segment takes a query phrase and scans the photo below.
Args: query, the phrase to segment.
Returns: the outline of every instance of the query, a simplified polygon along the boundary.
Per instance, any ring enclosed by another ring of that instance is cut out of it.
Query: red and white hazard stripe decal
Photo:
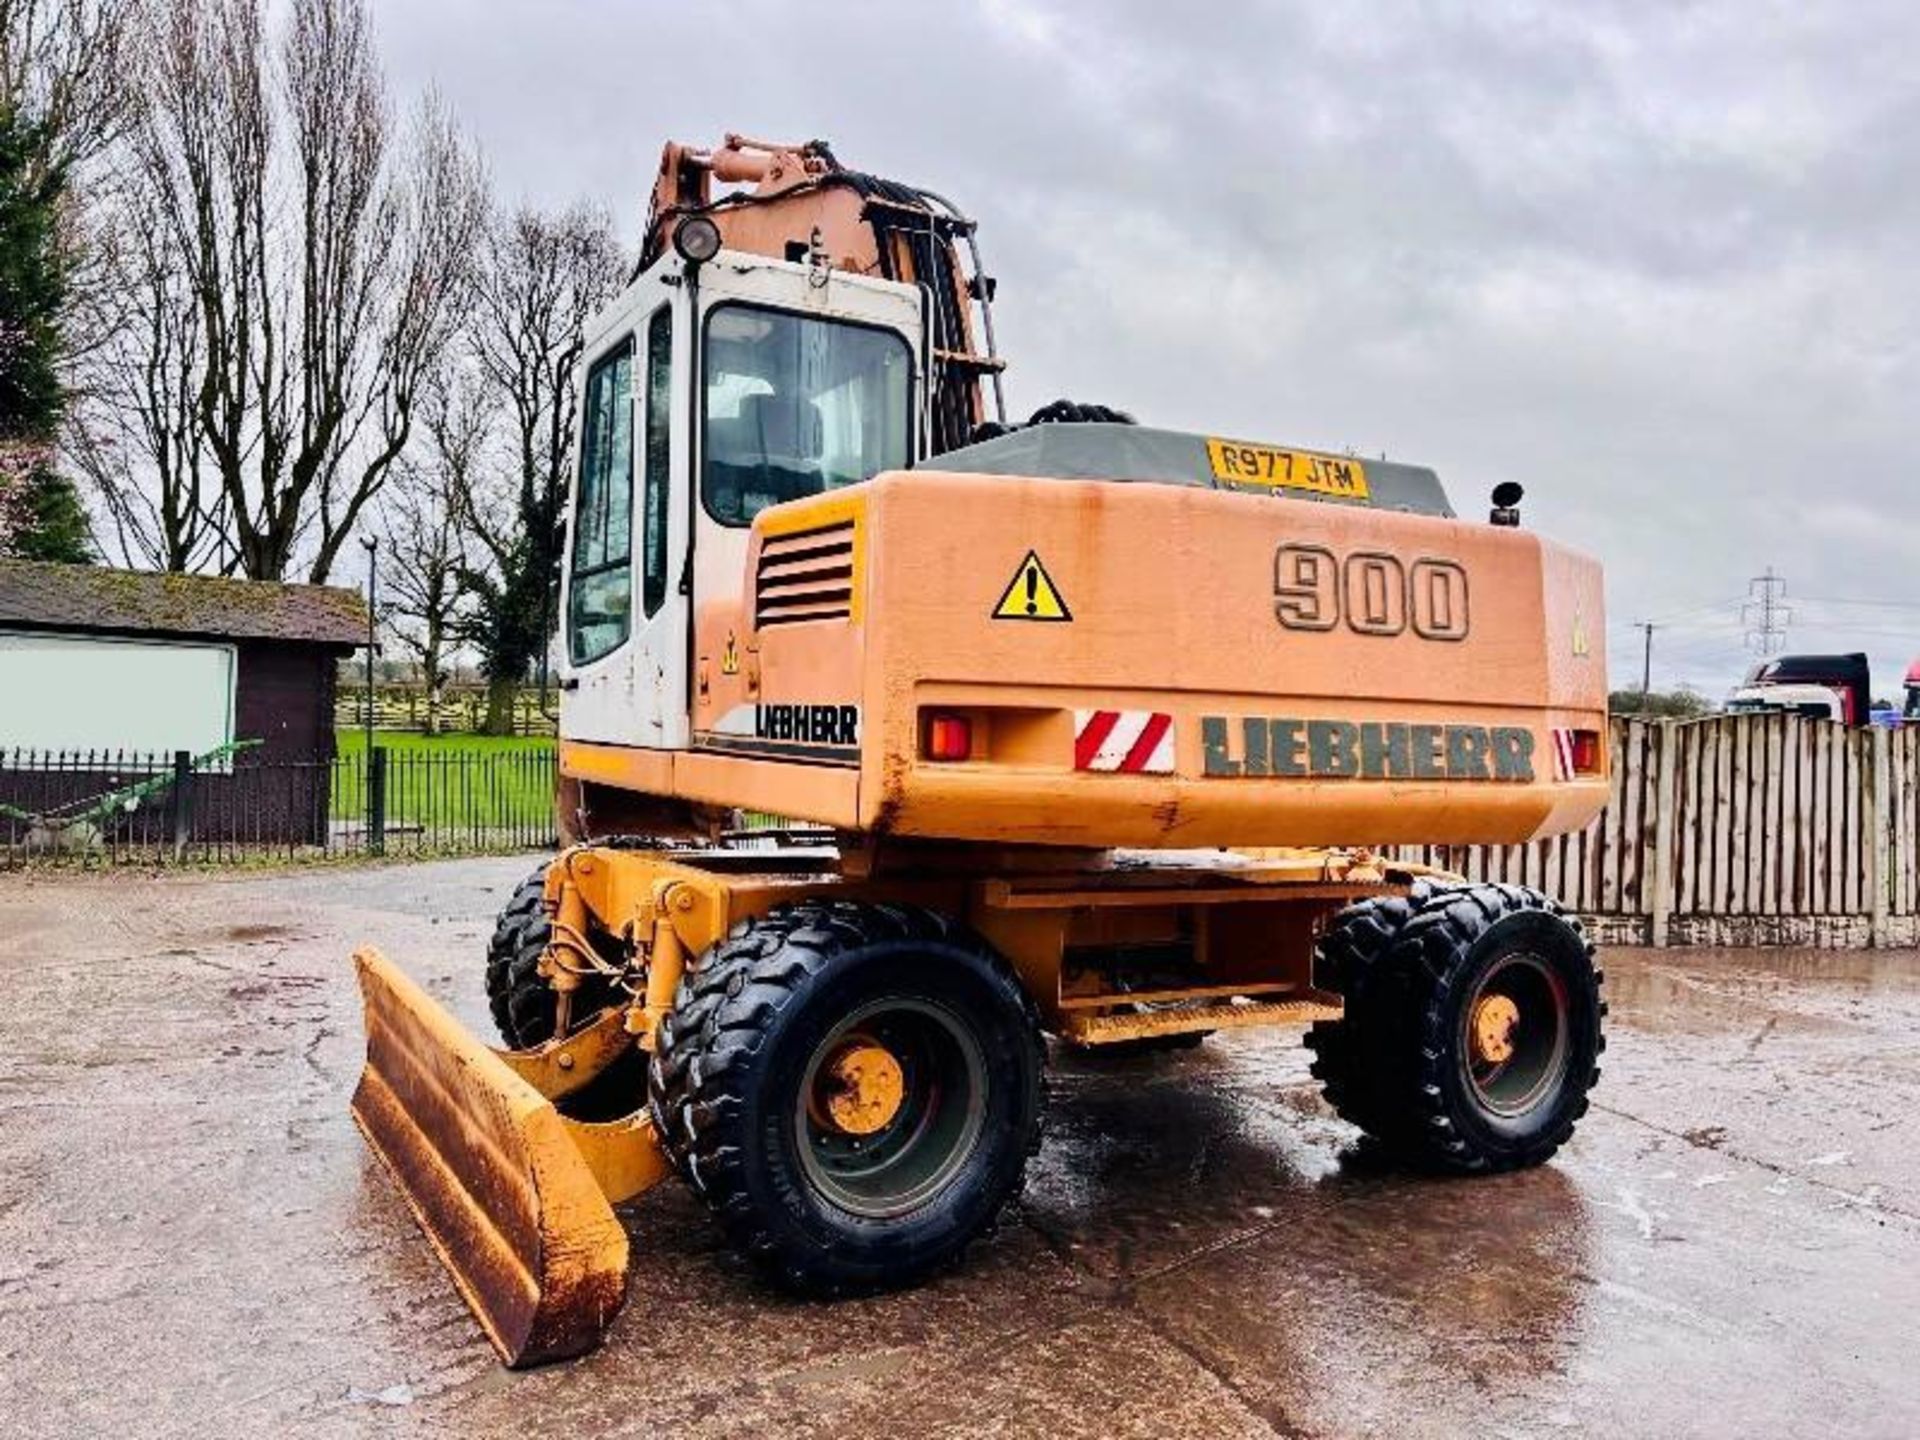
[[[1077,710],[1076,719],[1075,766],[1076,770],[1130,773],[1172,773],[1175,767],[1172,717],[1166,713],[1137,710]]]
[[[1577,775],[1572,728],[1550,727],[1550,733],[1554,758],[1555,778],[1559,781],[1571,781]]]

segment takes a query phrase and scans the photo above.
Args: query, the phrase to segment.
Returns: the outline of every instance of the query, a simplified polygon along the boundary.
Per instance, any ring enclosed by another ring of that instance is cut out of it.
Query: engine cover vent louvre
[[[762,545],[756,570],[755,624],[758,629],[783,624],[850,619],[854,584],[855,522],[842,521],[825,527],[768,538]]]

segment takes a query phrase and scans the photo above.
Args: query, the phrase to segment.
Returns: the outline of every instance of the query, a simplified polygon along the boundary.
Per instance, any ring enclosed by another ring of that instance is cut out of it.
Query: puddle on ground
[[[226,939],[243,943],[256,943],[273,940],[295,939],[296,933],[291,927],[273,924],[249,924],[230,927],[223,933]]]

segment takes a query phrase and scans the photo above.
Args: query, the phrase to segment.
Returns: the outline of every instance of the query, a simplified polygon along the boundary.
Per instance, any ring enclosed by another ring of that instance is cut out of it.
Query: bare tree
[[[97,287],[86,307],[103,338],[80,357],[75,407],[65,439],[69,460],[91,484],[125,563],[135,568],[232,573],[240,559],[231,539],[229,497],[209,460],[200,422],[200,394],[206,359],[201,309],[147,195],[139,186],[121,185],[100,212],[98,254],[110,282]]]
[[[606,212],[578,206],[552,216],[524,208],[491,223],[476,291],[471,346],[481,386],[505,415],[511,470],[466,491],[464,512],[485,563],[470,568],[463,579],[478,608],[466,629],[490,683],[486,731],[503,734],[511,727],[511,694],[545,650],[554,621],[569,462],[578,400],[573,373],[582,349],[586,322],[618,289],[629,268]]]
[[[471,384],[439,383],[431,389],[422,406],[422,422],[415,442],[396,464],[394,477],[379,503],[389,558],[386,607],[397,639],[419,664],[427,694],[426,731],[439,733],[441,704],[452,657],[471,615],[470,593],[460,581],[470,566],[469,543],[462,517],[464,501],[483,463],[487,434],[487,407]]]
[[[129,23],[136,0],[0,0],[0,107],[31,117],[48,139],[44,159],[48,166],[68,168],[94,157],[119,135],[129,91],[122,83]]]
[[[138,182],[157,222],[160,251],[193,298],[198,328],[194,388],[200,461],[216,481],[242,574],[280,579],[305,555],[308,579],[322,582],[408,442],[421,392],[455,332],[472,272],[471,240],[485,213],[479,161],[431,97],[397,136],[363,0],[294,0],[275,66],[264,29],[262,0],[153,0],[144,27],[153,44],[140,78],[146,101],[135,131]],[[164,472],[157,445],[144,456],[156,477]]]

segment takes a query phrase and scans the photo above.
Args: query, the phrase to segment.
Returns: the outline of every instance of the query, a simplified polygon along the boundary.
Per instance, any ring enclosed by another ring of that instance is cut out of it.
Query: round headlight
[[[697,266],[711,260],[721,247],[721,236],[717,223],[708,216],[693,216],[681,221],[674,230],[673,243],[675,250],[688,265]]]

